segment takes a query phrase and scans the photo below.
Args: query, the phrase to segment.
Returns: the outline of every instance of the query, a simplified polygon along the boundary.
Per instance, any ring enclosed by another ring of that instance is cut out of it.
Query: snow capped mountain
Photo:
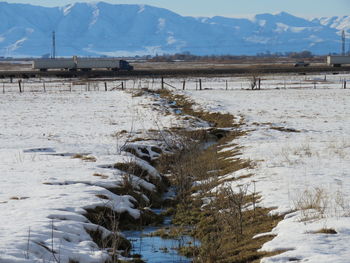
[[[263,14],[257,15],[252,19],[216,17],[208,18],[202,18],[184,17],[165,9],[142,5],[115,5],[102,2],[94,3],[79,3],[68,5],[63,7],[49,8],[24,4],[9,4],[5,2],[0,2],[0,56],[40,56],[51,52],[51,37],[52,31],[56,32],[57,55],[62,56],[80,55],[89,56],[97,56],[101,55],[116,56],[152,55],[166,53],[190,52],[198,55],[219,54],[254,54],[267,51],[274,52],[281,52],[309,50],[318,54],[326,54],[330,52],[340,52],[339,31],[343,29],[350,33],[350,16],[342,17],[323,18],[310,20],[297,17],[284,12],[277,14]]]
[[[334,28],[340,31],[344,30],[345,31],[349,34],[350,34],[350,16],[341,16],[339,17],[335,16],[333,17],[323,17],[319,19],[319,23],[325,26],[332,28]]]

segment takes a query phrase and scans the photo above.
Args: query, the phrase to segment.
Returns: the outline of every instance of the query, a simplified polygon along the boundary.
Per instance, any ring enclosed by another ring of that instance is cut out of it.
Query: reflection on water
[[[159,227],[147,227],[140,231],[124,231],[123,233],[127,239],[131,241],[133,247],[130,254],[137,254],[141,255],[143,260],[149,263],[189,263],[193,261],[189,258],[185,257],[178,254],[178,248],[186,246],[199,246],[198,241],[194,240],[194,238],[189,236],[182,236],[179,238],[167,239],[163,239],[157,236],[147,236],[147,235],[167,226],[170,226],[171,222],[171,218],[166,218],[163,225]]]

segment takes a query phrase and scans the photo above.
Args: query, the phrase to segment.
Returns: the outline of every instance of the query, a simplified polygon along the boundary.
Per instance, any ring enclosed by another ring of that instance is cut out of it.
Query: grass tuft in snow
[[[312,233],[319,234],[337,234],[337,231],[333,230],[335,229],[329,228],[323,228],[319,230]]]
[[[277,127],[273,126],[272,128],[271,126],[271,129],[283,132],[299,133],[300,131],[296,129],[292,128],[282,127]]]
[[[295,203],[295,205],[296,209],[301,211],[302,216],[300,220],[303,221],[307,221],[315,219],[323,218],[325,215],[326,210],[330,203],[329,197],[327,193],[324,189],[320,188],[315,188],[313,189],[308,189],[304,190],[304,191]]]
[[[102,178],[103,179],[107,179],[110,178],[106,175],[105,175],[98,173],[94,173],[93,176]]]
[[[97,158],[96,160],[96,157],[88,155],[76,154],[71,157],[74,159],[80,159],[84,161],[91,162],[96,162]]]

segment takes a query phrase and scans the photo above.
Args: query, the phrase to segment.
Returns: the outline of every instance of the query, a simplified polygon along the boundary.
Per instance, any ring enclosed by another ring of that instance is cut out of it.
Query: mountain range
[[[342,29],[350,35],[350,16],[334,17],[326,17],[310,19],[299,17],[283,12],[276,14],[259,14],[251,18],[231,18],[218,16],[212,17],[185,17],[165,9],[144,5],[115,5],[102,2],[94,3],[77,3],[61,7],[51,8],[26,4],[12,4],[5,2],[0,2],[0,56],[6,57],[39,56],[52,53],[52,32],[55,31],[56,41],[56,55],[61,56],[135,56],[189,52],[198,55],[254,55],[258,53],[297,52],[307,50],[317,54],[339,53],[341,49],[341,35]]]

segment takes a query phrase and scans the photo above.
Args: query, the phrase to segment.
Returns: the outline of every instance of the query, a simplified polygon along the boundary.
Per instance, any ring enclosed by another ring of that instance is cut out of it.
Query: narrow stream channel
[[[182,236],[178,238],[162,238],[158,236],[149,236],[154,232],[161,229],[172,226],[171,217],[165,217],[163,224],[159,226],[145,227],[140,231],[130,230],[132,231],[124,231],[123,233],[128,240],[132,243],[132,247],[131,254],[137,254],[142,256],[142,260],[146,262],[153,263],[188,263],[192,262],[192,259],[181,255],[178,253],[178,249],[182,247],[191,246],[199,246],[199,242],[192,237],[188,236]],[[164,210],[154,209],[153,211],[158,214]]]
[[[188,263],[192,262],[192,259],[179,254],[179,249],[185,247],[200,247],[200,242],[191,236],[185,235],[174,238],[164,238],[151,234],[157,231],[167,228],[171,228],[173,226],[171,217],[165,217],[163,224],[159,226],[153,226],[145,227],[141,230],[132,230],[123,232],[124,236],[130,241],[132,245],[131,254],[135,254],[140,255],[142,260],[149,263]],[[212,136],[202,143],[201,148],[204,150],[216,144],[218,139]],[[167,192],[163,194],[163,199],[170,199],[176,197],[176,191],[174,187],[170,187]],[[153,209],[151,210],[157,214],[161,214],[165,210],[159,209]]]

